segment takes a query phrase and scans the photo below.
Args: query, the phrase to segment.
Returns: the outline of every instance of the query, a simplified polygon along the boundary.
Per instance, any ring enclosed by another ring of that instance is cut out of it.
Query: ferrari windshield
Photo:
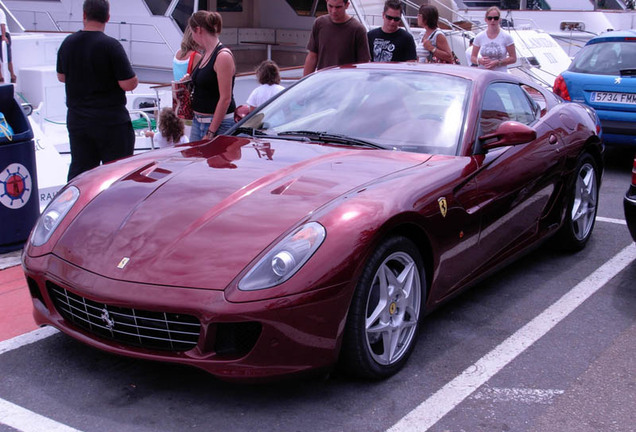
[[[429,73],[417,71],[375,70],[350,68],[321,71],[301,81],[270,103],[259,110],[241,126],[258,134],[274,135],[349,145],[365,145],[412,152],[455,155],[463,126],[470,86],[469,80],[439,73]]]

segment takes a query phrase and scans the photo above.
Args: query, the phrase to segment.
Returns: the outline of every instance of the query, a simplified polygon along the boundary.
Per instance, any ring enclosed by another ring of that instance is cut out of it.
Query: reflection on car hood
[[[251,141],[243,138],[220,137],[210,143],[157,152],[157,159],[150,164],[147,155],[143,159],[144,165],[117,181],[91,201],[71,224],[55,246],[54,253],[73,264],[110,278],[148,283],[214,289],[222,289],[265,248],[287,230],[327,203],[349,191],[391,173],[423,163],[430,156],[411,153],[349,148],[279,140],[266,141],[262,140]],[[91,180],[95,181],[95,173],[89,173]]]

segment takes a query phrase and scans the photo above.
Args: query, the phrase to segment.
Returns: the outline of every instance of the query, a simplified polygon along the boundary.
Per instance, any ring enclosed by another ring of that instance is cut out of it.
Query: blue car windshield
[[[386,148],[410,152],[455,155],[463,128],[467,103],[472,84],[470,80],[439,73],[377,69],[352,68],[321,71],[302,80],[255,113],[242,126],[254,129],[255,133],[297,137],[304,134],[312,142],[319,132],[321,138],[328,136],[347,137]]]
[[[636,41],[609,41],[588,45],[582,48],[577,54],[569,68],[569,70],[573,72],[603,75],[620,75],[620,70],[632,69],[636,69]]]

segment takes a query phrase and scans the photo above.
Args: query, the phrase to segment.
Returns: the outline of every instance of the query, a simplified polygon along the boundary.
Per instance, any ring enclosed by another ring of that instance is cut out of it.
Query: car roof
[[[610,31],[606,32],[594,37],[587,42],[586,45],[590,45],[600,43],[611,41],[619,41],[623,40],[627,41],[636,42],[636,30],[622,30],[618,31]]]
[[[481,68],[471,67],[461,65],[441,64],[431,64],[412,62],[391,63],[373,62],[335,67],[332,69],[348,69],[352,68],[380,70],[401,71],[422,71],[436,73],[442,73],[467,79],[479,84],[495,81],[503,81],[516,82],[522,84],[528,84],[534,87],[537,87],[536,83],[529,82],[529,81],[508,73],[493,71]]]

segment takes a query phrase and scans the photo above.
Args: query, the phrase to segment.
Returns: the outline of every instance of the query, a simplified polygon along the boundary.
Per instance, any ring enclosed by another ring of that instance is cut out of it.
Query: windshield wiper
[[[244,133],[249,135],[253,137],[258,136],[268,136],[268,134],[258,129],[250,127],[241,126],[241,127],[236,128],[234,132],[237,133]]]
[[[270,134],[263,131],[259,129],[248,127],[243,126],[236,128],[233,132],[233,134],[246,134],[253,138],[260,138],[281,139],[293,141],[309,141],[309,138],[303,135],[295,136],[280,136],[277,134]]]
[[[348,145],[369,147],[383,149],[387,149],[387,147],[367,141],[341,134],[336,134],[324,132],[301,130],[291,131],[280,132],[279,136],[291,135],[294,136],[305,136],[313,140],[324,142],[344,144]]]

